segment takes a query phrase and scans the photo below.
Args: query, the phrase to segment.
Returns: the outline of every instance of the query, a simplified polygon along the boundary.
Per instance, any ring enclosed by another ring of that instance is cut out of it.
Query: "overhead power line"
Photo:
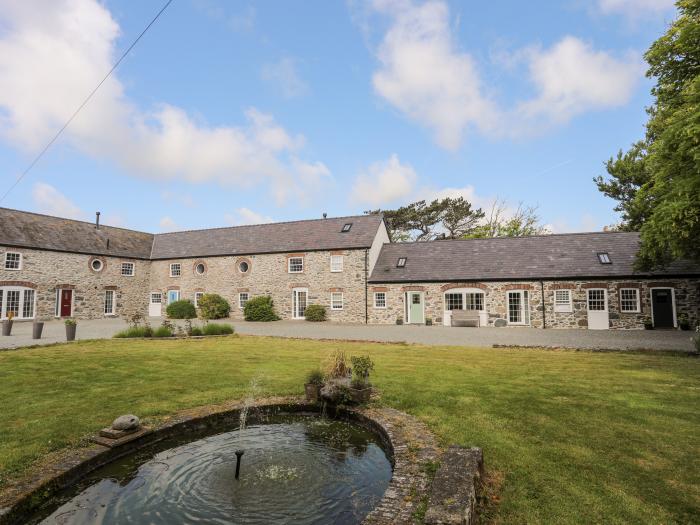
[[[124,52],[105,76],[89,94],[73,113],[65,123],[55,134],[40,152],[36,155],[32,161],[7,190],[0,199],[0,204],[31,170],[70,124],[87,104],[98,90],[117,68],[124,59],[161,15],[166,10],[173,0],[168,0],[160,10],[138,36]]]

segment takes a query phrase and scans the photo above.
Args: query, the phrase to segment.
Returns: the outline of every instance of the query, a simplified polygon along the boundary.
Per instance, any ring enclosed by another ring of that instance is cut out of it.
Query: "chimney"
[[[325,219],[327,218],[327,214],[325,211],[323,214],[323,218]]]
[[[100,214],[101,214],[98,210],[96,213],[96,217],[95,228],[98,229],[99,229],[100,224],[99,226]]]

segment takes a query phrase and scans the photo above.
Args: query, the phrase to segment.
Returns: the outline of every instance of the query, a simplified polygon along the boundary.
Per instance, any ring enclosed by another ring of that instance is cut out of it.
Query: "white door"
[[[305,310],[307,305],[308,289],[304,288],[300,288],[296,289],[293,289],[293,310],[292,314],[293,319],[304,319]]]
[[[590,289],[587,291],[588,329],[604,330],[609,328],[609,320],[608,309],[607,290],[603,289]]]
[[[160,317],[161,315],[162,293],[158,292],[154,292],[150,294],[149,313],[149,317]]]
[[[508,324],[517,325],[530,325],[530,316],[529,293],[527,290],[519,290],[517,291],[507,291],[507,306]]]

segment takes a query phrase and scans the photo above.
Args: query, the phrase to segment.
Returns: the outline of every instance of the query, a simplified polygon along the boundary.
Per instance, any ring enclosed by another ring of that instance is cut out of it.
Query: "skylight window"
[[[350,231],[352,226],[352,223],[347,223],[343,225],[341,232],[345,233]]]
[[[401,268],[405,267],[406,263],[406,257],[399,257],[396,264],[397,268]]]
[[[612,262],[608,253],[606,252],[599,252],[597,255],[600,263],[603,264],[611,264]]]

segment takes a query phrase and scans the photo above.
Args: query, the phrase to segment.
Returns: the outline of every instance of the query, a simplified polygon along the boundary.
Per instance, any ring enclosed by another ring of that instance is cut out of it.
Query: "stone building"
[[[678,260],[662,270],[644,273],[634,270],[634,262],[639,244],[639,234],[626,232],[598,232],[508,238],[449,240],[415,243],[395,243],[385,245],[370,277],[370,323],[395,323],[397,319],[407,323],[423,323],[428,319],[435,323],[450,326],[453,310],[470,310],[478,312],[481,326],[491,325],[501,318],[510,326],[529,326],[541,328],[571,328],[614,329],[643,328],[646,319],[657,328],[677,327],[679,319],[686,317],[692,327],[698,324],[700,304],[700,265]]]
[[[330,321],[357,323],[390,323],[425,324],[427,320],[450,326],[454,310],[469,310],[480,319],[480,325],[501,324],[547,328],[642,328],[648,319],[657,327],[677,327],[681,318],[698,323],[700,299],[700,266],[679,261],[660,271],[641,274],[632,268],[640,237],[635,233],[590,233],[511,238],[440,241],[420,243],[391,243],[381,216],[368,215],[155,234],[0,208],[0,319],[10,314],[19,320],[71,317],[86,319],[110,316],[129,318],[135,314],[163,317],[167,303],[184,298],[196,304],[203,293],[218,293],[230,302],[232,319],[242,319],[245,302],[253,296],[271,295],[282,319],[302,319],[306,304],[325,305]]]

